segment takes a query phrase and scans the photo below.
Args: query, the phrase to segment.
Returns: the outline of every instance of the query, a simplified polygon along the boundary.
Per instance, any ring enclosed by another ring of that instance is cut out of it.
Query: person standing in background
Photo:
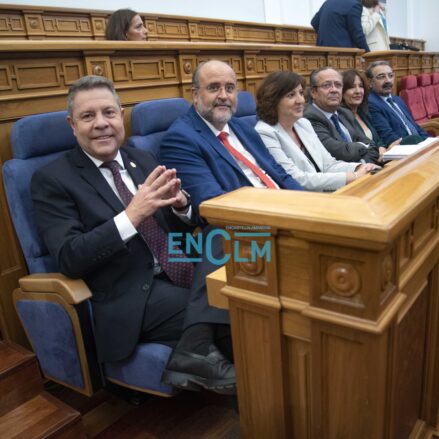
[[[361,25],[362,5],[361,0],[326,0],[312,19],[311,24],[317,34],[317,46],[328,46],[352,48],[361,48],[368,52],[370,51]]]
[[[387,24],[384,12],[384,5],[377,0],[362,0],[363,6],[361,21],[362,28],[366,38],[367,43],[371,51],[390,50],[390,42],[387,30]]]

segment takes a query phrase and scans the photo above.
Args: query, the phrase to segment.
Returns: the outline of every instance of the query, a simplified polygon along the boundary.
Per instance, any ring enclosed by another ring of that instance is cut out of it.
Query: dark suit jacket
[[[317,33],[317,46],[329,46],[353,48],[359,48],[370,51],[361,24],[361,18],[363,6],[360,0],[326,0],[312,19],[311,24]]]
[[[407,130],[401,120],[396,114],[378,94],[371,92],[368,98],[369,109],[373,123],[379,135],[387,146],[394,141],[402,137],[403,138],[408,136]],[[423,140],[429,136],[427,132],[422,129],[415,121],[403,100],[397,96],[393,96],[393,98],[399,107],[410,121],[417,127],[417,133]]]
[[[343,140],[332,123],[320,110],[310,104],[305,108],[304,115],[311,123],[320,140],[333,157],[339,160],[350,162],[358,162],[362,159],[367,162],[376,163],[379,157],[378,147],[366,136],[361,128],[356,121],[351,111],[340,106],[337,110],[340,120],[348,130],[353,141],[349,143]],[[358,142],[370,144],[369,148]]]
[[[98,354],[101,361],[113,361],[127,357],[133,350],[139,339],[144,313],[153,277],[153,256],[141,236],[137,235],[124,244],[112,218],[125,209],[99,170],[80,148],[76,147],[53,162],[37,171],[32,178],[31,188],[37,224],[48,250],[55,259],[61,272],[72,278],[83,278],[91,290]],[[152,155],[146,152],[129,148],[122,148],[121,153],[127,169],[136,185],[143,183],[146,177],[157,165]],[[155,217],[165,230],[181,231],[185,232],[192,230],[175,216],[169,207],[156,212]]]
[[[203,201],[251,184],[239,167],[235,160],[198,114],[192,106],[185,116],[178,118],[167,132],[161,144],[160,151],[161,162],[168,167],[175,168],[184,188],[192,195],[193,206],[197,207]],[[253,156],[259,165],[281,188],[292,189],[302,189],[302,187],[275,162],[259,136],[253,128],[238,119],[232,118],[229,125],[245,147]]]

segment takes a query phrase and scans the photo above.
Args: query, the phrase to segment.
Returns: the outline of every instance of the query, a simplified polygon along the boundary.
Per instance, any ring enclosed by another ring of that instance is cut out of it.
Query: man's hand
[[[183,205],[186,198],[180,191],[181,182],[176,177],[176,173],[175,169],[167,170],[165,166],[160,165],[156,167],[146,179],[142,185],[139,185],[138,191],[130,202],[125,211],[132,224],[136,227],[146,218],[154,214],[158,208],[174,205],[175,203]]]

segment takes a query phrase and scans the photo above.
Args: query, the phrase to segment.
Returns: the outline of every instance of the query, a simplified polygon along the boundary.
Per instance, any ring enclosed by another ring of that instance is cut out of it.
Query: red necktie
[[[153,254],[157,259],[161,267],[175,285],[185,288],[190,288],[192,284],[193,272],[193,264],[190,262],[170,262],[168,259],[168,242],[166,233],[160,226],[156,219],[152,215],[141,222],[137,228],[138,231],[145,240]],[[127,206],[134,196],[123,181],[119,170],[120,166],[117,161],[104,162],[101,166],[110,169],[113,175],[116,188],[124,204]],[[186,258],[185,253],[171,255],[175,259],[179,259]]]
[[[219,140],[223,143],[227,150],[237,159],[246,165],[262,182],[268,188],[274,189],[278,189],[278,188],[270,177],[258,166],[249,160],[232,146],[227,139],[228,133],[224,132],[220,132],[218,135]]]

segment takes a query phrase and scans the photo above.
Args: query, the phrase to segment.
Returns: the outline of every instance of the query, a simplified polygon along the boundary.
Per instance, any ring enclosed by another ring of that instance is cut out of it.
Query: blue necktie
[[[403,123],[404,124],[409,135],[418,133],[417,128],[413,123],[405,114],[402,110],[393,99],[392,97],[388,97],[387,100],[391,106]]]
[[[351,139],[349,139],[341,127],[339,119],[337,114],[334,113],[331,117],[331,119],[337,131],[344,141],[350,143],[351,141]]]

